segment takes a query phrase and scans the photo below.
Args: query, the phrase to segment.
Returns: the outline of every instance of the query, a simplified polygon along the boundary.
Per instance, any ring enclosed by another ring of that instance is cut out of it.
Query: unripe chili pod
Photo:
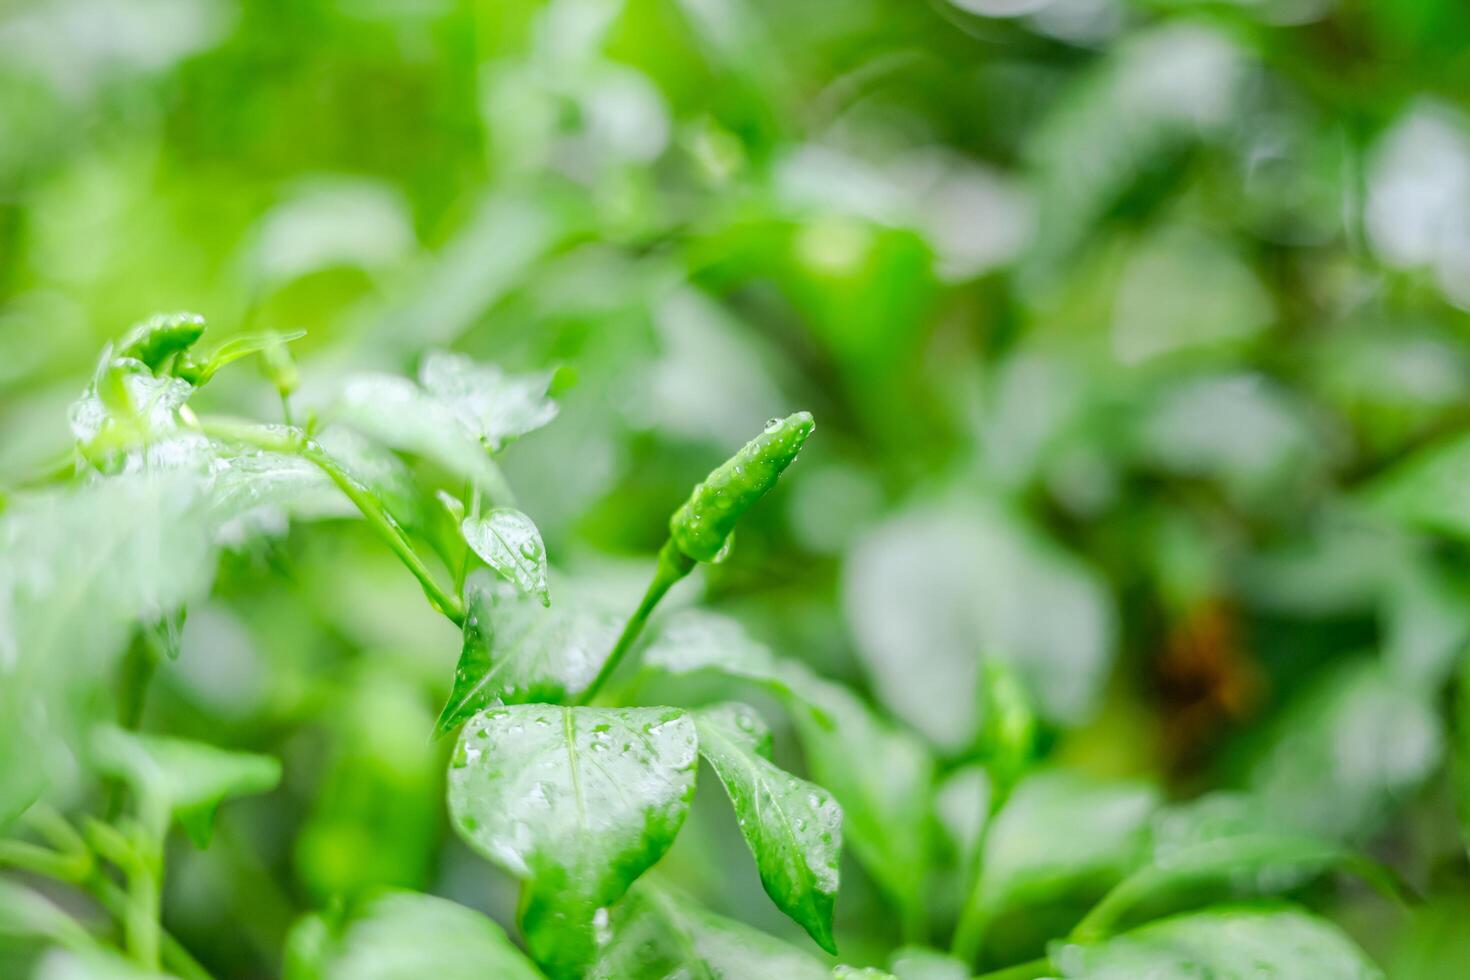
[[[796,457],[815,425],[810,412],[800,412],[783,419],[772,419],[761,433],[703,480],[670,519],[670,535],[679,550],[692,559],[709,562],[717,557],[734,527],[745,511],[773,487],[780,475]]]

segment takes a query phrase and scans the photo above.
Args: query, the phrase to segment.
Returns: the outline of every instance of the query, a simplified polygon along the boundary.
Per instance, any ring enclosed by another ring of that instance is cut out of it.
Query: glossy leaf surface
[[[546,551],[539,532],[532,520],[520,511],[509,508],[496,508],[479,517],[466,517],[461,524],[462,535],[473,551],[501,576],[525,592],[540,599],[543,605],[551,605],[547,581],[547,566]]]
[[[756,862],[765,891],[780,909],[804,927],[816,942],[829,952],[837,952],[832,932],[833,905],[837,894],[842,818],[841,808],[824,788],[787,773],[769,761],[770,733],[761,717],[747,705],[732,703],[704,709],[695,714],[702,756],[712,765],[731,799],[742,832]]]
[[[595,602],[566,601],[548,608],[518,588],[481,569],[471,574],[465,584],[466,615],[461,652],[451,693],[435,728],[441,735],[476,712],[495,703],[558,702],[574,699],[592,681],[616,638],[619,625],[616,616],[599,610]]]
[[[488,709],[467,722],[456,747],[449,774],[449,809],[456,828],[473,848],[525,882],[521,921],[534,954],[555,975],[576,973],[596,956],[594,919],[667,851],[684,820],[695,788],[697,737],[693,720],[680,709],[565,707],[537,704]]]

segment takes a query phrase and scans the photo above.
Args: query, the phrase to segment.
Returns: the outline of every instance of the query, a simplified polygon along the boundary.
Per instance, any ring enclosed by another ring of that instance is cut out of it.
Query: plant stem
[[[56,851],[24,841],[0,840],[0,866],[8,866],[53,879],[86,890],[115,920],[127,922],[132,899],[98,867],[93,853],[82,837],[62,815],[45,804],[37,803],[23,818],[56,847]],[[211,976],[180,943],[154,920],[154,926],[163,964],[174,974],[186,980],[212,980]]]
[[[443,590],[412,546],[404,532],[373,493],[359,483],[317,444],[306,437],[299,429],[263,426],[212,418],[198,420],[202,431],[216,438],[246,444],[263,450],[297,455],[318,467],[343,492],[395,554],[419,581],[431,606],[459,626],[463,624],[464,612],[461,600]]]
[[[975,980],[1032,980],[1052,974],[1055,970],[1048,956],[1036,959],[979,975]]]
[[[983,943],[986,930],[986,911],[979,897],[979,888],[973,888],[966,897],[951,944],[951,954],[968,963],[973,963],[978,956]]]
[[[980,896],[980,879],[986,840],[995,820],[1009,798],[1011,787],[1001,786],[990,801],[986,818],[974,844],[974,860],[967,882],[967,889],[951,944],[951,954],[967,963],[973,963],[980,954],[988,925],[987,913]]]
[[[185,980],[212,980],[211,975],[176,938],[160,926],[158,934],[161,957],[164,964],[172,972]],[[124,919],[130,898],[112,881],[100,872],[96,872],[93,877],[83,883],[101,906],[117,919]]]
[[[918,891],[913,895],[903,900],[901,910],[901,934],[906,945],[918,946],[927,945],[927,927],[928,919],[922,895]]]
[[[84,878],[90,867],[90,862],[78,860],[77,856],[60,854],[49,849],[26,841],[3,839],[0,843],[0,867],[11,867],[70,883],[77,883]]]
[[[575,702],[579,705],[588,704],[613,674],[640,634],[654,608],[671,587],[687,575],[694,567],[696,561],[681,553],[670,538],[660,549],[656,569],[640,603],[625,625],[614,646],[597,675]]]
[[[475,498],[478,503],[479,493],[483,492],[493,506],[518,508],[517,498],[495,460],[488,458],[489,449],[482,474],[486,481],[486,485],[482,487],[477,486]]]
[[[314,443],[308,442],[300,452],[303,457],[321,469],[358,508],[398,557],[418,579],[431,606],[459,626],[463,626],[464,612],[460,599],[443,591],[427,567],[414,549],[399,525],[383,507],[377,497],[354,479]]]

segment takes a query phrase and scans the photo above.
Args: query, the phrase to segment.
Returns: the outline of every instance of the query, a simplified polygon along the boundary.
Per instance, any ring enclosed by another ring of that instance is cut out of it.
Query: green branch
[[[463,625],[464,611],[461,600],[443,589],[415,550],[402,529],[376,496],[347,472],[341,465],[299,429],[260,425],[213,418],[199,419],[200,429],[213,438],[247,445],[267,451],[297,455],[319,468],[349,499],[399,559],[418,580],[430,604],[458,626]]]
[[[658,553],[658,561],[654,574],[640,603],[625,625],[614,646],[597,675],[577,700],[577,704],[584,705],[590,702],[616,670],[640,634],[653,610],[669,589],[693,569],[695,562],[676,547],[671,539],[665,543]]]

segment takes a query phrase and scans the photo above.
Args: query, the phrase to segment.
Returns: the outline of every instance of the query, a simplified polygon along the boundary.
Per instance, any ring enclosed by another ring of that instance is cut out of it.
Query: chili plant
[[[446,774],[449,819],[466,845],[520,885],[516,942],[490,917],[444,898],[398,890],[340,896],[293,927],[282,956],[288,977],[963,977],[987,968],[991,977],[1373,977],[1378,970],[1331,923],[1274,898],[1329,872],[1350,871],[1397,901],[1405,894],[1394,875],[1339,841],[1289,828],[1249,796],[1224,794],[1171,806],[1143,783],[1094,781],[1043,765],[1045,728],[1027,686],[1000,649],[984,658],[981,733],[971,751],[947,760],[846,686],[768,648],[731,617],[695,606],[657,611],[673,586],[705,564],[725,561],[741,518],[775,486],[815,430],[807,412],[772,419],[674,509],[640,601],[620,608],[555,570],[534,519],[496,463],[501,450],[556,418],[551,374],[517,375],[445,351],[426,355],[416,380],[387,374],[351,374],[303,414],[287,335],[244,336],[203,354],[200,318],[183,314],[149,319],[106,350],[69,418],[76,445],[54,468],[9,496],[0,525],[0,760],[1,932],[30,936],[88,976],[209,975],[162,923],[167,843],[174,822],[196,847],[209,847],[216,809],[237,797],[270,792],[283,777],[279,760],[140,729],[151,678],[174,667],[187,610],[207,595],[219,552],[279,533],[282,523],[355,512],[416,580],[431,608],[461,631],[460,656],[431,738],[455,736]],[[709,911],[662,879],[656,869],[684,826],[698,787],[727,796],[765,894],[808,938],[797,943]],[[259,354],[285,415],[280,424],[196,412],[190,398],[231,362]],[[785,715],[806,759],[803,773],[776,764],[770,720],[752,702],[647,703],[650,679],[719,674]],[[842,930],[840,881],[854,872],[873,883],[896,923],[897,949]],[[440,478],[418,480],[406,460],[431,460]],[[1026,933],[1043,954],[1014,962]],[[850,941],[861,967],[842,965]]]

